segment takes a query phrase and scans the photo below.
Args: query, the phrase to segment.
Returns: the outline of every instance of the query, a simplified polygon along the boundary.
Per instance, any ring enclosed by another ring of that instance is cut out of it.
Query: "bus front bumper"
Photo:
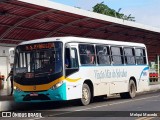
[[[14,100],[17,102],[41,102],[52,101],[56,101],[67,100],[66,95],[66,83],[63,83],[61,86],[55,89],[50,89],[46,91],[38,92],[39,91],[33,92],[26,92],[15,90],[14,91]]]

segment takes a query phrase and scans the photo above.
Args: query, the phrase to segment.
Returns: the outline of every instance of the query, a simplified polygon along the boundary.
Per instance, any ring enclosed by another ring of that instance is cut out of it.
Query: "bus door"
[[[65,75],[67,76],[72,74],[78,71],[79,68],[78,61],[77,48],[76,47],[72,47],[70,44],[68,48],[68,45],[65,49],[65,59],[64,57],[65,61],[64,59],[65,65],[64,64],[65,67]]]

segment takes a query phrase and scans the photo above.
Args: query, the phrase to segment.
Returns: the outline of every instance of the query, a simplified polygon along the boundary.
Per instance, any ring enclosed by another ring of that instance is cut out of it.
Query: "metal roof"
[[[99,14],[84,10],[59,4],[45,0],[1,0],[0,3],[0,45],[14,44],[14,45],[24,41],[42,38],[58,36],[71,36],[86,37],[103,39],[107,39],[119,41],[135,42],[140,43],[144,43],[147,47],[150,60],[154,60],[156,55],[160,53],[160,49],[159,45],[160,41],[160,29],[153,27],[123,20]]]

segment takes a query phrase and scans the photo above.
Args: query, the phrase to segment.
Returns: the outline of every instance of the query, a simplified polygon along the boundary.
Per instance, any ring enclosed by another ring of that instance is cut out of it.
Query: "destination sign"
[[[43,49],[47,49],[54,48],[55,47],[54,43],[40,43],[38,44],[34,44],[26,45],[25,48],[26,51],[29,51]]]

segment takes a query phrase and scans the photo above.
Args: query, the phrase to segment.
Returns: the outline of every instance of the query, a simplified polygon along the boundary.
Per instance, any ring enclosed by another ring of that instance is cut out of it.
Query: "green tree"
[[[105,6],[104,2],[100,2],[102,3],[97,3],[93,8],[93,12],[99,13],[102,14],[107,15],[118,18],[125,20],[131,21],[135,21],[135,17],[132,17],[131,14],[127,16],[127,15],[122,14],[124,13],[120,13],[121,9],[120,7],[118,11],[114,11],[116,10],[109,8],[106,4]]]

